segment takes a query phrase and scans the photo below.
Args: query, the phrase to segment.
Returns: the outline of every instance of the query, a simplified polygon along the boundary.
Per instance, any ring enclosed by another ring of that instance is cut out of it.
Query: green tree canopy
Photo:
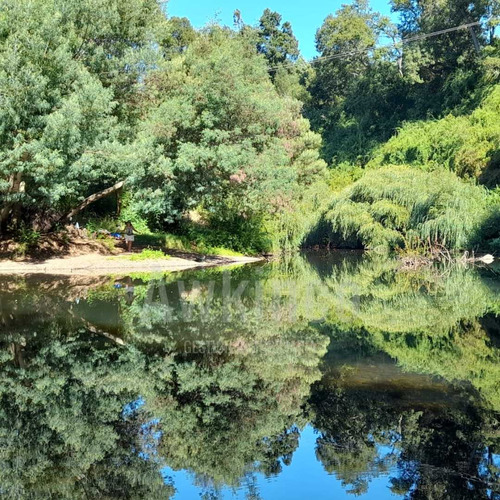
[[[318,153],[320,137],[310,131],[308,122],[301,115],[301,103],[290,97],[280,97],[269,80],[266,65],[247,41],[219,28],[212,28],[202,35],[183,53],[149,74],[147,80],[146,116],[141,128],[136,146],[143,161],[140,169],[132,174],[135,187],[134,199],[141,212],[160,225],[180,218],[187,210],[200,206],[211,215],[224,219],[225,214],[248,219],[293,209],[294,201],[302,195],[300,190],[320,179],[325,166]]]
[[[82,2],[11,2],[7,0],[2,2],[0,20],[0,86],[2,94],[0,105],[1,122],[0,131],[0,190],[2,206],[0,220],[4,231],[8,220],[37,216],[43,218],[66,209],[79,199],[124,176],[124,171],[130,166],[123,151],[123,138],[130,134],[130,122],[134,120],[133,95],[137,90],[138,78],[147,63],[155,14],[158,8],[154,0],[123,3],[86,1]]]

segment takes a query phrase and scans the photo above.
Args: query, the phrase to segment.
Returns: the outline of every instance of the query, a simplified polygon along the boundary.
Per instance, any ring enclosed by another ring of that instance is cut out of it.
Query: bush
[[[459,177],[477,179],[485,185],[496,185],[500,179],[500,162],[498,153],[500,144],[500,85],[496,85],[479,107],[469,115],[461,116],[450,115],[439,120],[408,123],[401,128],[399,133],[378,149],[368,166],[394,165],[396,164],[417,166],[427,170],[445,167],[455,172]]]
[[[500,187],[495,190],[490,192],[486,200],[487,210],[478,233],[478,239],[482,249],[498,253],[500,250]]]
[[[295,250],[301,246],[309,233],[311,232],[321,216],[327,208],[331,195],[331,191],[325,181],[321,180],[301,189],[301,194],[297,195],[294,205],[287,210],[282,211],[266,221],[266,227],[269,235],[271,235],[272,249],[273,253],[278,253],[282,251],[289,252]]]
[[[37,249],[41,235],[40,232],[36,231],[26,224],[22,223],[19,227],[16,235],[16,239],[19,245],[17,251],[18,254],[23,256]]]
[[[363,174],[363,169],[359,166],[345,162],[340,164],[329,170],[328,175],[328,184],[332,191],[340,191],[361,178]]]
[[[80,227],[85,228],[90,236],[93,233],[97,233],[100,229],[106,230],[110,232],[118,232],[122,230],[124,225],[120,221],[113,217],[108,216],[102,217],[92,215],[90,216],[82,217],[78,220]]]
[[[359,239],[365,248],[386,251],[401,249],[426,249],[438,245],[454,250],[470,248],[480,243],[482,228],[485,220],[491,212],[486,205],[485,189],[463,182],[454,174],[443,169],[427,172],[407,167],[395,166],[374,170],[370,170],[358,181],[336,196],[330,208],[325,215],[325,219],[329,224],[332,232],[340,233],[344,240]]]
[[[192,251],[207,254],[212,254],[223,253],[236,255],[247,254],[256,254],[263,251],[266,245],[265,238],[259,220],[245,220],[240,217],[234,215],[225,219],[210,218],[206,225],[192,222],[184,222],[179,229],[183,241],[188,243]]]

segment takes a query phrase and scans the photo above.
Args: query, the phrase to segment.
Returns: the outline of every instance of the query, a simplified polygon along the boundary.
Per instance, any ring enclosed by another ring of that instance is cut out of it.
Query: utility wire
[[[415,36],[401,39],[400,41],[387,44],[372,48],[367,48],[343,52],[327,56],[322,56],[305,62],[309,64],[314,64],[321,61],[340,59],[346,56],[349,56],[367,52],[371,50],[394,47],[395,48],[405,44],[421,40],[464,29],[468,29],[481,24],[482,23],[478,21],[457,26]],[[276,71],[277,69],[295,66],[298,63],[289,63],[269,68],[270,71]]]

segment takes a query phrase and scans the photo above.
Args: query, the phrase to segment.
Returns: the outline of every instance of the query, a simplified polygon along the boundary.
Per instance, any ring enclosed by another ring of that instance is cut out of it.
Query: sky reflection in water
[[[462,268],[440,268],[408,273],[398,271],[396,262],[365,257],[336,254],[230,270],[230,304],[225,303],[225,276],[220,269],[163,276],[140,276],[86,279],[45,277],[1,278],[0,309],[1,339],[0,488],[4,497],[59,498],[200,498],[345,498],[357,494],[364,498],[497,498],[499,474],[499,281],[491,272]]]

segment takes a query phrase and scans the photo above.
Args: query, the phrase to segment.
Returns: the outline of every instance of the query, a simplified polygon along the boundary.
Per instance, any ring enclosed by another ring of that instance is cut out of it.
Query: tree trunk
[[[471,25],[469,28],[472,38],[475,50],[478,55],[480,54],[480,46],[476,35],[473,27]]]
[[[121,189],[120,189],[116,191],[116,206],[117,216],[120,217],[121,213],[122,204],[121,195]]]
[[[7,196],[13,193],[21,193],[25,191],[25,184],[22,180],[22,172],[17,172],[19,173],[9,175],[9,187],[7,192]],[[1,209],[0,212],[0,234],[3,234],[5,232],[8,220],[16,203],[11,201],[7,201]]]
[[[16,367],[18,368],[22,368],[22,369],[26,368],[26,364],[24,360],[23,349],[21,345],[15,342],[12,342],[10,348],[13,356],[13,360]]]
[[[62,222],[67,221],[72,217],[84,209],[91,204],[121,189],[124,185],[126,181],[120,181],[114,185],[100,192],[94,194],[88,197],[79,205],[61,217],[58,222]]]

